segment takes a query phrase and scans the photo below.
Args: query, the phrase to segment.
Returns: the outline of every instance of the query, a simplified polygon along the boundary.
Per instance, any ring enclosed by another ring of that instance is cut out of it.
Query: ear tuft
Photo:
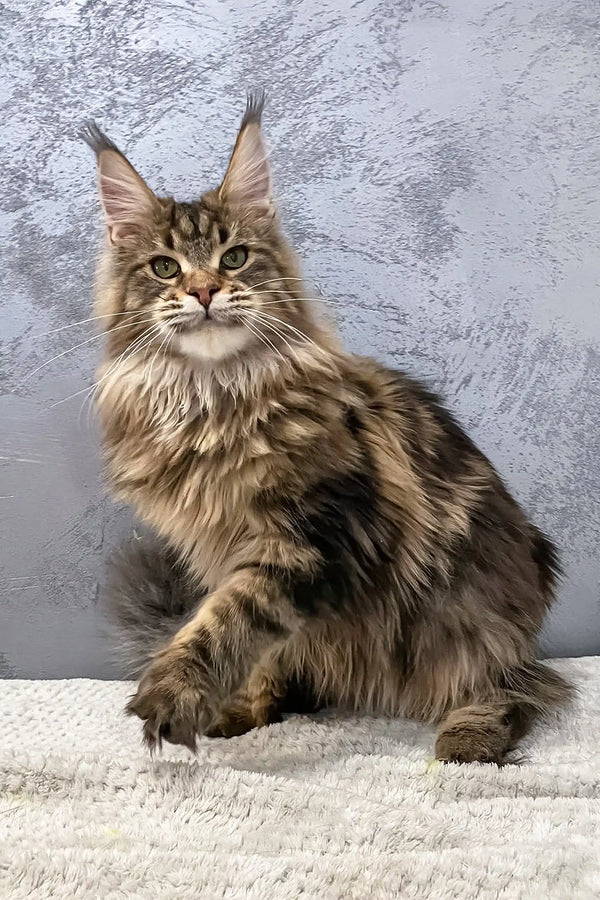
[[[81,137],[96,153],[98,165],[98,180],[100,196],[110,239],[112,243],[129,238],[137,238],[142,230],[149,224],[158,208],[157,198],[118,148],[93,122],[88,122],[82,130]]]
[[[262,115],[266,100],[266,95],[264,89],[260,89],[248,93],[246,108],[240,127],[241,131],[247,124],[256,124],[260,126]]]
[[[246,109],[240,127],[236,142],[225,177],[219,190],[219,195],[228,205],[247,210],[258,216],[272,215],[273,211],[272,185],[266,150],[260,129],[261,117],[265,101],[265,95],[263,90],[248,94]]]
[[[94,152],[98,156],[102,150],[110,149],[119,152],[115,144],[105,135],[94,121],[89,120],[85,122],[80,132],[80,137]]]

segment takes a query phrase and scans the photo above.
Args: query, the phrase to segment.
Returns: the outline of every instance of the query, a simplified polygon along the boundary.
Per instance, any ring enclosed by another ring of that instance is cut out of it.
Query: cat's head
[[[160,352],[208,366],[221,364],[244,355],[277,354],[282,358],[301,342],[310,323],[301,296],[301,283],[294,258],[280,232],[273,202],[271,177],[260,125],[264,97],[260,94],[250,96],[228,167],[221,185],[189,203],[156,196],[122,153],[96,126],[89,126],[84,137],[97,153],[99,188],[107,229],[107,242],[102,266],[101,309],[108,321],[113,353],[129,349],[140,354]]]

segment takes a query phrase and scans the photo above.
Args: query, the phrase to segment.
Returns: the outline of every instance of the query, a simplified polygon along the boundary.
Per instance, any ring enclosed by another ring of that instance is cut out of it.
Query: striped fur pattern
[[[435,396],[405,375],[344,351],[305,296],[296,260],[280,232],[260,127],[261,97],[251,97],[222,186],[187,204],[156,197],[114,145],[93,127],[86,134],[98,157],[100,192],[107,224],[107,241],[99,273],[97,311],[110,325],[97,391],[109,479],[116,497],[127,502],[165,544],[132,546],[121,555],[111,589],[113,619],[141,679],[127,710],[141,719],[151,749],[165,739],[195,748],[197,734],[231,735],[277,720],[283,710],[324,704],[440,722],[437,755],[443,760],[500,762],[533,717],[569,699],[570,686],[535,658],[536,639],[552,598],[558,567],[554,546],[526,517],[493,468]]]

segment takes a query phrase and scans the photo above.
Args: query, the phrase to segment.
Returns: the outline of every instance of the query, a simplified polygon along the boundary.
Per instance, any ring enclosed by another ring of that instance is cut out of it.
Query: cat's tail
[[[108,574],[103,605],[107,614],[108,628],[118,663],[122,666],[124,674],[130,677],[138,676],[161,646],[165,644],[186,621],[197,606],[202,595],[192,584],[183,567],[169,548],[157,538],[143,536],[130,541],[109,560]]]
[[[514,739],[519,739],[528,731],[535,719],[547,716],[572,702],[577,694],[576,688],[553,668],[537,660],[532,660],[527,664],[505,671],[503,675],[503,688],[506,698],[511,705],[510,720]]]

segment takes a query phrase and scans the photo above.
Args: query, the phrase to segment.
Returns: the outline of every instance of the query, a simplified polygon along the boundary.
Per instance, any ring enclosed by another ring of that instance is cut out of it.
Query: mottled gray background
[[[98,439],[82,394],[60,402],[90,384],[99,346],[95,340],[67,353],[94,333],[87,324],[63,328],[90,315],[92,273],[100,229],[93,159],[76,134],[83,119],[96,118],[131,157],[154,188],[186,198],[216,184],[223,172],[248,88],[263,84],[271,93],[265,124],[287,229],[325,296],[341,301],[337,314],[347,345],[423,376],[441,391],[532,515],[560,544],[567,570],[560,603],[545,633],[543,650],[560,656],[599,652],[600,492],[599,133],[598,5],[590,0],[540,0],[421,2],[406,0],[263,0],[244,2],[62,0],[51,4],[13,0],[0,6],[2,61],[0,334],[2,339],[0,426],[0,671],[7,676],[108,676],[113,674],[97,603],[105,555],[131,528],[127,513],[106,499],[101,483]]]

